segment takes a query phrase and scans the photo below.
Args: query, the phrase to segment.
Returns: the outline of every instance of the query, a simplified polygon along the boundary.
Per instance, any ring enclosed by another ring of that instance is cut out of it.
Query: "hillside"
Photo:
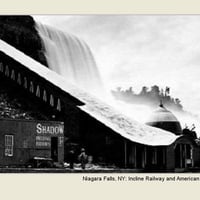
[[[0,118],[24,119],[31,119],[46,120],[50,119],[50,113],[49,115],[42,111],[41,107],[38,106],[36,102],[34,104],[35,99],[31,97],[30,97],[24,92],[19,90],[18,86],[16,86],[10,82],[0,75]]]
[[[43,49],[41,40],[35,28],[35,23],[34,19],[30,16],[0,16],[0,38],[18,49],[36,60],[43,64],[47,66],[46,58],[45,57],[43,53]]]

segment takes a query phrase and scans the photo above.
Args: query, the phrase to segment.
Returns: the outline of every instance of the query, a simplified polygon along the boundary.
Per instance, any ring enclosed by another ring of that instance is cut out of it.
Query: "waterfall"
[[[38,23],[37,22],[36,27],[41,38],[44,44],[46,58],[48,65],[52,70],[65,77],[68,81],[94,95],[108,104],[116,108],[118,111],[127,115],[130,117],[133,117],[133,110],[135,117],[141,120],[144,116],[144,110],[141,105],[138,109],[138,106],[131,105],[121,102],[115,101],[115,99],[111,96],[110,92],[103,88],[100,76],[93,56],[90,49],[85,42],[81,40],[74,36],[49,26]],[[145,110],[149,111],[145,106]]]
[[[56,29],[52,27],[38,23],[37,22],[36,27],[38,32],[44,44],[45,52],[46,59],[48,64],[48,67],[62,76],[66,77],[66,80],[80,88],[84,89],[84,90],[97,96],[102,93],[102,85],[100,75],[97,68],[95,61],[90,49],[86,43],[78,38],[74,36]]]

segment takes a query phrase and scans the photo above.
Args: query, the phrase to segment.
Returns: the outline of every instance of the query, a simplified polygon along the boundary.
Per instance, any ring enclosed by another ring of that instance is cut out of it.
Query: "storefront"
[[[14,166],[23,165],[27,163],[31,159],[35,157],[47,158],[51,158],[55,162],[62,163],[64,159],[64,123],[55,121],[37,121],[27,120],[5,119],[0,119],[0,166]]]

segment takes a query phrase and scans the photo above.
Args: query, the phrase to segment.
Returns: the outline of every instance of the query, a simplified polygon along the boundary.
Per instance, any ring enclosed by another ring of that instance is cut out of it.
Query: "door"
[[[56,137],[52,137],[51,140],[51,157],[53,160],[53,161],[57,162],[58,160],[58,138]]]

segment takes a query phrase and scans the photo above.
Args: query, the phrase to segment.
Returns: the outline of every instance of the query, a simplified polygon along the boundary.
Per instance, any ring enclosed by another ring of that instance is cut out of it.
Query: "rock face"
[[[0,16],[0,38],[18,49],[36,60],[43,64],[47,66],[47,63],[45,57],[43,53],[43,46],[40,38],[35,27],[35,23],[34,19],[30,16]]]
[[[35,28],[35,24],[34,19],[30,16],[0,16],[0,38],[26,54],[41,63],[47,66],[47,62],[43,53],[43,49],[41,40]],[[12,83],[0,76],[0,118],[24,119],[38,119],[45,120],[49,118],[40,111],[40,108],[34,107],[31,99],[28,99],[27,95],[22,92],[20,93],[16,87]]]

